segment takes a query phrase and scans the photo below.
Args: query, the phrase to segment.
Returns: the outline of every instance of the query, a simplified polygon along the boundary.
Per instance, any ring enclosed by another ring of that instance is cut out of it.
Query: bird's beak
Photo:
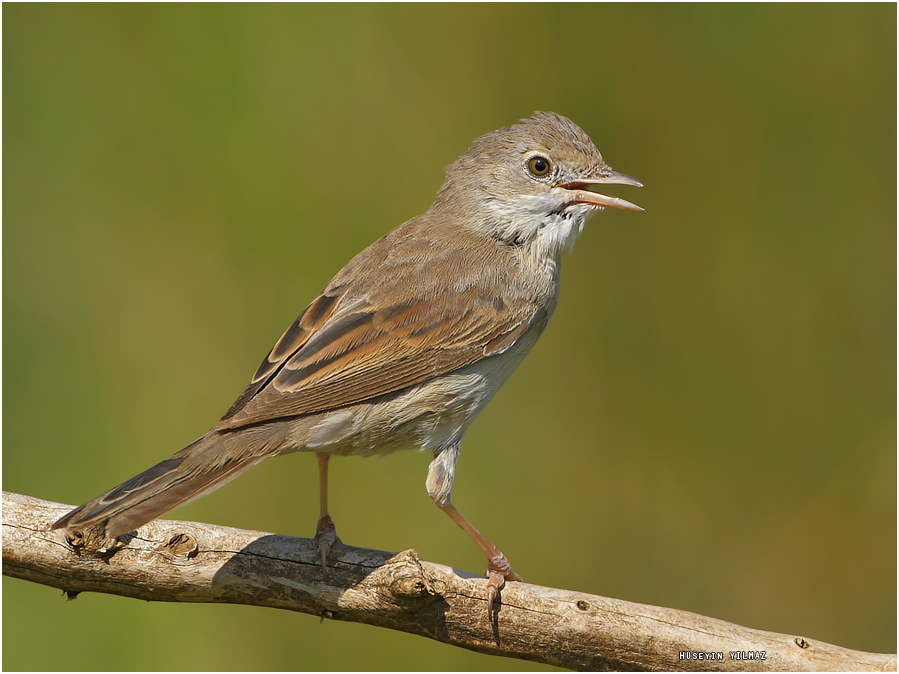
[[[586,190],[579,189],[596,184],[622,184],[643,187],[642,183],[630,176],[608,169],[604,169],[595,176],[582,178],[578,180],[558,185],[557,186],[571,191],[572,201],[569,203],[581,203],[599,207],[610,207],[642,211],[642,208],[625,200]]]

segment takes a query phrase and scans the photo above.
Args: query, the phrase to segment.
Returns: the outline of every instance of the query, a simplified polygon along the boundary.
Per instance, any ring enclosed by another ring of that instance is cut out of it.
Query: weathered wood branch
[[[199,523],[157,520],[104,549],[102,543],[49,530],[51,523],[72,507],[6,492],[3,496],[3,574],[62,589],[71,595],[85,591],[103,592],[152,601],[230,603],[287,609],[338,620],[353,621],[409,632],[484,653],[536,661],[573,669],[607,670],[732,671],[896,671],[896,656],[859,652],[797,636],[758,631],[683,611],[631,603],[592,595],[519,583],[507,583],[491,617],[486,610],[486,580],[421,560],[412,549],[397,554],[336,544],[332,550],[325,579],[314,541]],[[706,659],[721,652],[721,659]]]

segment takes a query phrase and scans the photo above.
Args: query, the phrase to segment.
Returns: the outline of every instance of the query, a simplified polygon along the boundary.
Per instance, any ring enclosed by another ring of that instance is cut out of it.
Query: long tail
[[[112,538],[135,529],[176,507],[210,492],[274,453],[266,449],[265,437],[250,438],[243,433],[225,435],[212,431],[177,453],[102,495],[74,509],[53,524],[53,529],[65,528],[72,531],[102,526],[107,537]]]

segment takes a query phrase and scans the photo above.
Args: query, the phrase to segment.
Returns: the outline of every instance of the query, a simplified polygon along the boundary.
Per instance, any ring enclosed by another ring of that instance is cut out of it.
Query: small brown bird
[[[559,114],[539,112],[519,123],[481,136],[447,171],[446,178],[429,210],[398,227],[353,258],[282,335],[236,402],[211,430],[181,451],[62,517],[52,527],[74,531],[97,527],[110,539],[129,532],[183,503],[210,492],[266,458],[298,451],[316,452],[319,468],[321,513],[316,532],[323,564],[337,535],[327,509],[327,469],[331,455],[374,455],[415,447],[433,453],[426,482],[429,495],[475,542],[488,558],[488,609],[505,580],[521,580],[501,553],[450,502],[462,434],[535,344],[553,313],[559,293],[561,254],[573,245],[588,216],[602,207],[642,210],[629,202],[583,189],[596,184],[642,185],[639,181],[610,169],[586,133]]]

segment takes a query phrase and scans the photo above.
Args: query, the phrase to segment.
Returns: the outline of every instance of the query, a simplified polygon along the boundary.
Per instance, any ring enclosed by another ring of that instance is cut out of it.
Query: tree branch
[[[273,607],[400,630],[480,652],[536,661],[572,669],[608,670],[731,671],[813,670],[856,671],[896,671],[896,656],[853,651],[806,638],[753,630],[691,613],[521,583],[507,583],[489,620],[486,607],[486,579],[420,560],[413,549],[396,554],[336,544],[331,551],[327,576],[324,580],[316,543],[311,540],[235,529],[200,523],[157,520],[112,543],[51,531],[50,524],[72,507],[3,491],[3,574],[58,588],[73,596],[81,591],[95,591],[154,601],[228,603]]]

